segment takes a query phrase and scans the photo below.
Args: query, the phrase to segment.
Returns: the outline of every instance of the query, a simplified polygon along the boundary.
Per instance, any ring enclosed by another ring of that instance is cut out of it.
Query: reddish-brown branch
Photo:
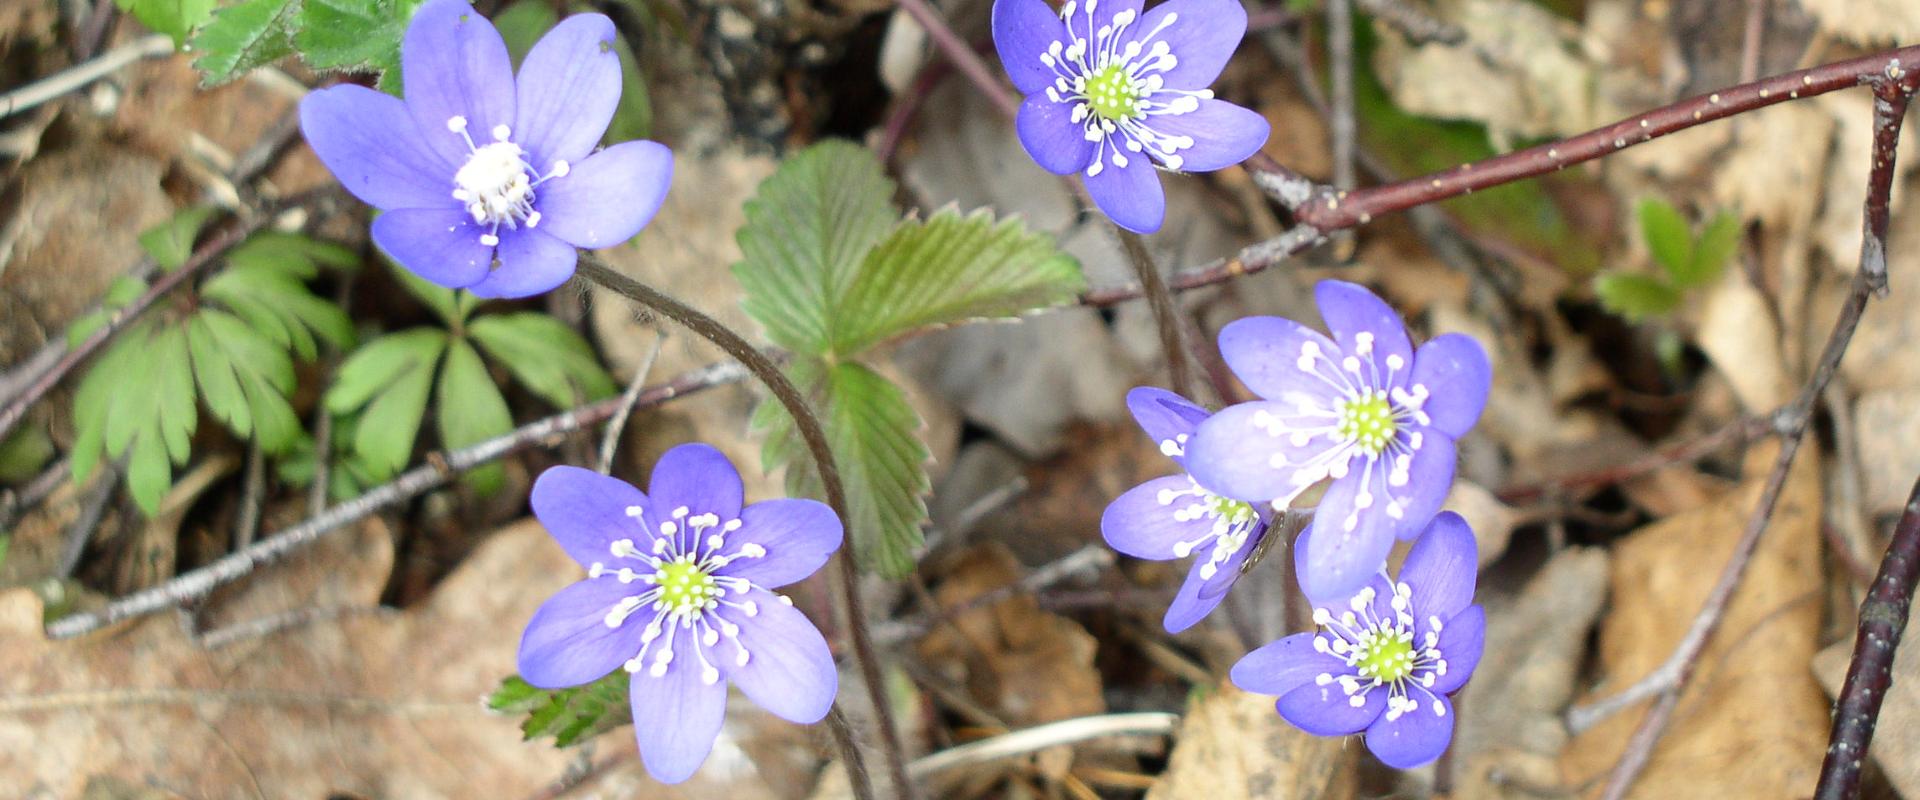
[[[1862,764],[1875,731],[1879,711],[1892,682],[1894,657],[1908,620],[1916,582],[1920,580],[1920,480],[1916,482],[1869,593],[1861,607],[1854,651],[1835,709],[1833,727],[1815,794],[1815,800],[1849,800],[1858,796]]]

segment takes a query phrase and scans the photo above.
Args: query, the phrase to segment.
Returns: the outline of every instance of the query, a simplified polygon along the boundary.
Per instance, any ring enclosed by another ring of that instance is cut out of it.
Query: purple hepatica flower
[[[724,455],[708,445],[692,444],[672,448],[658,460],[646,495],[625,482],[577,467],[557,466],[542,474],[531,491],[534,513],[569,555],[588,569],[588,577],[558,592],[535,613],[521,641],[517,663],[522,677],[536,687],[559,688],[588,684],[622,667],[631,674],[631,701],[640,753],[650,775],[672,784],[688,778],[706,758],[721,728],[729,682],[760,706],[787,720],[809,724],[824,718],[837,692],[837,673],[826,642],[816,627],[783,596],[769,591],[812,575],[842,543],[842,524],[827,506],[812,500],[782,498],[742,507],[742,481]]]
[[[345,85],[313,92],[300,103],[301,127],[316,154],[354,196],[384,211],[372,225],[373,240],[398,263],[430,282],[487,297],[521,297],[545,292],[565,282],[574,272],[578,247],[597,248],[619,244],[636,234],[662,205],[671,175],[671,152],[657,142],[626,142],[592,153],[611,120],[621,93],[621,74],[610,19],[598,14],[576,14],[553,28],[528,52],[516,81],[503,39],[465,0],[428,0],[414,15],[401,46],[406,101],[359,86]]]
[[[1219,338],[1223,358],[1244,384],[1265,400],[1235,405],[1216,414],[1198,427],[1189,450],[1188,468],[1201,484],[1230,497],[1270,499],[1276,508],[1286,507],[1309,486],[1331,478],[1312,525],[1300,581],[1310,597],[1346,597],[1358,589],[1383,565],[1394,540],[1414,538],[1439,510],[1451,485],[1455,464],[1455,439],[1467,433],[1479,418],[1490,386],[1491,370],[1484,350],[1475,339],[1459,334],[1442,335],[1414,350],[1398,316],[1384,302],[1359,285],[1323,280],[1316,288],[1316,299],[1334,340],[1289,320],[1270,317],[1245,318],[1226,325]]]
[[[1472,604],[1477,568],[1474,533],[1456,513],[1441,513],[1413,546],[1395,583],[1380,574],[1344,603],[1315,608],[1314,619],[1320,631],[1289,636],[1249,653],[1230,670],[1231,681],[1244,690],[1279,696],[1277,711],[1290,723],[1314,735],[1342,736],[1365,731],[1368,748],[1385,764],[1402,770],[1431,762],[1447,748],[1453,731],[1453,707],[1447,696],[1464,686],[1479,661],[1484,644],[1485,618],[1483,607]]]
[[[1208,85],[1217,78],[1245,34],[1248,16],[1238,0],[1171,0],[1143,14],[1143,0],[1069,0],[1057,15],[1044,0],[995,0],[992,32],[1003,64],[1015,86],[1027,96],[1017,115],[1017,130],[1024,147],[1042,167],[1057,174],[1080,173],[1097,206],[1123,228],[1150,234],[1162,225],[1166,202],[1154,166],[1176,171],[1213,171],[1237,164],[1257,152],[1271,131],[1264,116],[1213,97]]]
[[[1242,564],[1266,532],[1266,526],[1252,505],[1220,496],[1201,487],[1187,474],[1152,479],[1124,493],[1106,508],[1101,521],[1103,537],[1115,550],[1139,558],[1159,561],[1197,555],[1187,577],[1162,621],[1168,632],[1183,631],[1210,613],[1237,579]],[[1126,400],[1137,422],[1175,464],[1185,465],[1185,447],[1195,426],[1208,417],[1208,412],[1174,393],[1141,386],[1130,391]]]

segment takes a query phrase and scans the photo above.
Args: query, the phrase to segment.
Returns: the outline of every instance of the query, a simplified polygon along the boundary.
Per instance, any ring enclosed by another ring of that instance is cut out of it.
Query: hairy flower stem
[[[1191,370],[1175,300],[1143,240],[1139,235],[1116,226],[1115,230],[1131,265],[1140,281],[1154,317],[1161,344],[1168,362],[1172,390],[1184,397],[1193,398]]]
[[[1858,796],[1863,761],[1872,740],[1881,706],[1892,684],[1894,658],[1909,617],[1916,582],[1920,580],[1920,480],[1916,482],[1873,583],[1859,613],[1858,632],[1852,658],[1835,708],[1833,727],[1814,796],[1815,800],[1849,800]]]
[[[843,484],[824,428],[799,389],[790,381],[775,362],[722,323],[660,291],[617,272],[589,252],[581,252],[577,275],[660,313],[717,346],[739,362],[772,392],[789,414],[814,459],[829,507],[844,521],[850,521]],[[914,794],[906,772],[906,761],[889,705],[858,589],[858,577],[854,563],[854,536],[848,535],[837,557],[842,578],[840,586],[851,642],[881,730],[883,750],[898,793],[905,798]],[[850,775],[864,771],[857,748],[845,751]]]

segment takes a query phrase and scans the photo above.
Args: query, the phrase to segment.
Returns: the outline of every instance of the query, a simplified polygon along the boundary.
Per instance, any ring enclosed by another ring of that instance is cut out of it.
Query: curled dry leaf
[[[1828,704],[1806,667],[1817,648],[1821,616],[1820,457],[1810,442],[1800,452],[1766,532],[1716,634],[1708,644],[1667,730],[1629,797],[1638,798],[1711,797],[1802,798],[1818,773],[1828,726]],[[1744,529],[1778,449],[1770,441],[1749,451],[1743,484],[1707,505],[1645,526],[1616,545],[1612,569],[1611,610],[1601,625],[1598,665],[1603,681],[1588,701],[1617,692],[1659,667],[1679,643]],[[1591,786],[1596,793],[1649,705],[1643,701],[1576,737],[1561,759],[1568,785]]]
[[[1342,800],[1355,797],[1357,757],[1360,749],[1337,737],[1318,737],[1303,732],[1286,723],[1276,712],[1273,698],[1244,692],[1223,681],[1217,689],[1194,702],[1182,722],[1165,772],[1147,795],[1147,800],[1183,800],[1190,798],[1286,798],[1290,800]]]

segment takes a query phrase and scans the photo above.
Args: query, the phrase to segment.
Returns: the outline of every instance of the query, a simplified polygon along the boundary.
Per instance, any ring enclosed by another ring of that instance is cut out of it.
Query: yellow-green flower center
[[[1209,495],[1205,501],[1208,513],[1215,518],[1224,520],[1231,526],[1237,526],[1250,521],[1256,516],[1252,504],[1217,495]]]
[[[1340,404],[1337,431],[1340,436],[1354,441],[1361,451],[1369,455],[1378,455],[1394,437],[1397,432],[1397,426],[1392,407],[1384,391],[1375,390],[1358,397],[1344,401]]]
[[[1358,644],[1361,656],[1356,668],[1361,676],[1374,678],[1384,683],[1394,683],[1408,677],[1414,671],[1415,651],[1410,637],[1403,637],[1390,630],[1372,632]]]
[[[1138,105],[1140,94],[1133,81],[1121,64],[1110,64],[1095,71],[1087,80],[1085,90],[1086,101],[1095,115],[1106,120],[1117,121],[1141,117]]]
[[[655,584],[662,592],[659,602],[670,612],[691,613],[698,610],[718,593],[717,583],[712,576],[690,561],[674,561],[665,563],[658,567],[654,575]]]

